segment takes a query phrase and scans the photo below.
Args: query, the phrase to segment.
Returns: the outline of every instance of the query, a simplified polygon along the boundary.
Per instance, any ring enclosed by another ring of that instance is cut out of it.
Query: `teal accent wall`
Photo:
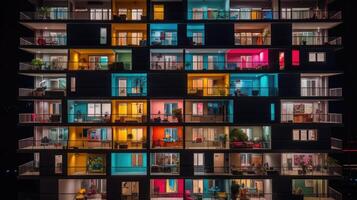
[[[207,12],[208,8],[211,8],[216,9],[219,11],[229,11],[229,0],[214,0],[210,1],[204,0],[199,1],[195,0],[188,0],[187,4],[188,18],[188,19],[192,19],[193,17],[193,16],[192,12],[193,8],[202,8],[203,10],[203,19],[207,19],[208,17]]]
[[[112,96],[119,96],[119,88],[118,81],[120,79],[126,79],[127,81],[127,86],[126,84],[127,90],[126,88],[127,96],[146,96],[147,94],[147,74],[145,73],[128,74],[122,73],[116,73],[112,74]],[[132,88],[137,86],[136,85],[137,80],[140,80],[141,84],[141,89],[142,89],[141,93],[132,93]]]
[[[88,104],[86,102],[82,102],[68,101],[68,122],[73,124],[75,116],[79,113],[83,116],[87,114],[88,112]]]
[[[185,56],[185,63],[186,61],[185,68],[187,70],[193,70],[193,56],[196,55],[202,55],[203,57],[203,68],[204,70],[208,70],[208,56],[216,56],[217,58],[217,60],[215,64],[215,70],[224,70],[225,64],[225,57],[224,53],[186,53]]]
[[[140,167],[132,166],[132,157],[133,153],[112,153],[111,158],[111,170],[113,175],[123,174],[130,175],[139,175],[146,174],[147,166],[147,155],[146,153],[142,153],[143,163],[142,167]]]

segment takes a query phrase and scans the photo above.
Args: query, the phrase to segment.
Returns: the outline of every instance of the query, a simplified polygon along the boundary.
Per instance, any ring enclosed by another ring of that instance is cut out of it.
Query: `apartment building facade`
[[[343,22],[341,12],[333,6],[333,2],[321,0],[252,0],[103,0],[93,1],[71,0],[31,1],[20,15],[20,24],[28,29],[20,39],[21,59],[19,66],[20,81],[19,104],[22,110],[19,114],[20,138],[18,152],[29,156],[30,161],[19,166],[19,180],[32,179],[40,184],[39,198],[64,200],[79,199],[167,200],[216,199],[282,200],[291,199],[322,200],[341,200],[343,195],[333,188],[333,182],[342,178],[342,169],[332,157],[342,151],[342,142],[336,133],[343,125],[343,93],[342,88],[343,72],[336,60],[336,52],[342,50],[342,39],[334,29]]]

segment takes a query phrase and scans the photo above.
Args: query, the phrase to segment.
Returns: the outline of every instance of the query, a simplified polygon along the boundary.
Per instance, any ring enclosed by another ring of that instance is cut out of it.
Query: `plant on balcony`
[[[177,122],[182,122],[182,109],[180,108],[176,108],[178,109],[173,109],[172,112],[173,116],[179,121]]]
[[[50,12],[51,12],[49,7],[43,6],[39,8],[38,11],[39,17],[43,19],[47,19],[50,18]]]
[[[43,60],[39,58],[34,58],[31,62],[31,66],[32,64],[35,68],[36,69],[40,69],[44,64]]]
[[[103,172],[104,170],[104,159],[102,157],[98,156],[92,156],[94,157],[89,157],[88,166],[90,172]]]
[[[248,141],[248,137],[241,129],[235,128],[231,130],[230,133],[230,140],[231,142],[238,141],[244,141],[242,142]]]

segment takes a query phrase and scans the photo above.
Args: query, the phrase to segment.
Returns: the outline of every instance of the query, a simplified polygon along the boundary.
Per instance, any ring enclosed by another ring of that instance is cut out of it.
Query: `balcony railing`
[[[204,45],[205,38],[201,36],[189,36],[187,37],[188,43],[188,45],[195,46],[200,46]]]
[[[183,116],[181,115],[165,114],[151,114],[150,117],[150,121],[154,123],[181,123],[183,120]]]
[[[20,20],[50,20],[48,21],[57,20],[111,20],[112,18],[112,14],[109,9],[101,9],[91,10],[83,9],[85,10],[69,11],[49,11],[43,12],[39,11],[31,12],[20,12]]]
[[[112,175],[122,175],[126,176],[131,175],[146,175],[147,173],[147,168],[142,166],[134,166],[124,167],[120,167],[114,166],[116,167],[111,167],[111,168]]]
[[[116,91],[116,93],[112,95],[115,96],[129,96],[140,97],[147,96],[147,94],[146,90],[147,90],[146,86],[133,86],[131,87],[112,87],[112,91]]]
[[[151,148],[158,149],[182,149],[183,147],[183,140],[181,138],[177,139],[164,138],[166,139],[161,139],[151,140]]]
[[[153,175],[159,175],[163,174],[168,175],[168,174],[173,175],[179,175],[180,171],[180,169],[179,165],[156,165],[152,164],[150,168],[150,173]]]
[[[342,122],[342,114],[336,113],[329,113],[327,114],[281,114],[281,122],[286,123],[286,122],[291,123],[337,123],[341,124]]]
[[[113,120],[114,118],[114,123],[146,123],[147,121],[147,116],[142,114],[137,114],[125,115],[121,115],[117,114],[119,115],[112,115]]]
[[[187,93],[189,94],[187,95],[202,96],[228,96],[229,94],[229,87],[223,86],[215,86],[211,87],[207,87],[193,88],[188,88]]]
[[[185,66],[186,70],[198,71],[203,70],[265,70],[269,69],[269,62],[267,61],[246,61],[226,62],[199,62],[195,62],[191,61],[193,62],[186,62]]]
[[[75,140],[68,140],[68,149],[111,149],[112,147],[112,140],[96,140],[82,139],[79,139]]]
[[[113,143],[113,149],[120,149],[118,150],[127,149],[146,149],[147,143],[147,141],[145,140],[114,140]]]
[[[178,37],[167,37],[155,36],[151,36],[150,39],[150,45],[153,46],[174,46],[178,45],[177,38]]]
[[[92,167],[86,166],[68,166],[67,171],[68,171],[68,175],[106,175],[106,166],[100,165],[102,164],[97,164],[97,165]],[[94,167],[96,168],[93,168]]]
[[[133,64],[129,61],[125,61],[107,62],[74,62],[70,61],[69,64],[69,70],[86,70],[84,71],[91,70],[130,70],[131,68],[131,64]]]
[[[295,45],[342,45],[342,38],[340,37],[319,36],[293,36],[293,39],[292,44]]]
[[[338,150],[342,150],[343,148],[343,140],[337,138],[331,137],[331,149]]]
[[[39,163],[35,161],[31,161],[29,162],[28,162],[19,166],[19,176],[36,176],[40,175],[39,167]]]
[[[235,88],[234,86],[230,88],[230,94],[233,96],[278,96],[278,88],[276,87],[245,87]]]
[[[133,191],[130,195],[128,194],[129,195],[123,194],[121,194],[120,199],[123,200],[140,200],[139,195],[139,193],[133,193]]]
[[[60,123],[62,120],[62,116],[59,114],[46,114],[28,113],[21,113],[23,114],[19,114],[19,123]]]
[[[271,45],[271,36],[249,36],[235,35],[235,45]]]
[[[188,149],[228,149],[229,147],[228,142],[224,142],[224,141],[219,139],[215,140],[203,140],[200,138],[201,139],[191,140],[186,140],[185,144],[185,148]]]
[[[230,141],[230,149],[270,149],[271,147],[271,142],[269,141],[263,141],[260,140],[256,141]]]
[[[210,114],[204,113],[206,114],[197,114],[199,115],[193,114],[185,114],[185,122],[188,123],[202,123],[206,122],[211,123],[225,123],[232,122],[233,115],[229,114]]]
[[[43,36],[41,37],[21,37],[20,40],[20,45],[23,46],[65,46],[67,43],[67,37],[65,36]]]
[[[151,64],[150,69],[153,70],[182,70],[183,68],[183,61],[152,61]]]
[[[67,140],[55,140],[45,139],[37,140],[32,137],[28,138],[22,139],[18,141],[18,148],[21,149],[62,149],[67,148]]]
[[[147,19],[146,14],[142,11],[140,9],[138,10],[134,10],[125,8],[123,8],[120,12],[121,13],[113,12],[113,20],[120,21],[143,21]],[[124,9],[127,11],[125,13]],[[142,10],[144,10],[143,7]]]
[[[112,37],[112,45],[115,46],[147,46],[147,39],[144,37],[138,37],[140,36],[134,37],[125,36],[121,37]]]
[[[46,61],[41,61],[41,63],[33,64],[34,63],[21,62],[19,66],[19,69],[22,70],[34,70],[49,71],[54,70],[52,71],[59,70],[66,70],[68,65],[68,63],[67,62],[63,62],[53,61],[52,62]]]
[[[330,166],[318,165],[314,165],[316,166],[295,167],[285,167],[287,166],[281,167],[281,175],[296,176],[341,176],[342,174],[342,167],[338,165]]]
[[[57,96],[61,97],[66,96],[66,89],[58,88],[38,88],[34,89],[26,88],[19,88],[19,96],[22,97],[34,97],[39,96],[43,97],[45,96],[49,96],[54,97],[52,96]]]
[[[341,97],[342,95],[342,88],[337,88],[319,87],[301,87],[301,96],[308,96],[310,97],[315,96],[328,97],[326,96],[335,97]]]
[[[60,193],[56,194],[49,194],[43,195],[44,194],[39,195],[45,199],[68,199],[66,200],[72,199],[77,199],[78,195],[79,197],[78,193]],[[82,195],[84,196],[88,199],[105,200],[107,199],[107,194],[102,192],[94,192],[94,193],[89,189]],[[96,187],[96,191],[98,191],[101,189],[97,189]]]

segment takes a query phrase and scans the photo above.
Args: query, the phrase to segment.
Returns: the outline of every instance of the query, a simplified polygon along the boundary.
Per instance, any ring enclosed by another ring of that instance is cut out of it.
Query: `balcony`
[[[227,74],[189,74],[187,75],[188,83],[188,92],[187,90],[188,95],[197,96],[228,96],[229,90],[229,75]]]
[[[58,192],[57,196],[48,196],[46,195],[47,198],[55,198],[61,200],[77,199],[82,197],[84,196],[89,199],[103,200],[107,199],[106,189],[107,183],[106,179],[58,179]]]
[[[146,149],[147,147],[147,142],[146,137],[147,139],[147,134],[146,127],[139,126],[135,126],[131,127],[113,127],[113,135],[114,133],[113,142],[113,149],[125,150],[126,149]]]
[[[71,149],[111,149],[112,147],[112,130],[111,128],[103,127],[69,127],[69,133],[68,148]]]
[[[242,24],[239,23],[235,24],[234,28],[235,34],[234,32],[235,45],[242,46],[246,46],[251,45],[255,46],[264,45],[270,45],[271,43],[271,25],[268,23],[248,23]]]
[[[342,200],[342,194],[330,187],[327,179],[292,179],[292,192],[293,196],[296,196],[294,198],[298,199],[315,200]],[[310,188],[309,191],[305,189]],[[316,191],[320,191],[318,193],[314,192]],[[309,184],[311,183],[312,185]]]
[[[76,153],[68,153],[68,167],[67,171],[68,175],[105,175],[106,173],[106,159],[105,155],[101,154]]]
[[[170,100],[151,100],[150,103],[150,121],[154,123],[179,123],[183,122],[183,101],[181,100],[177,100],[174,99]]]
[[[62,119],[62,118],[61,114],[47,114],[29,113],[20,113],[19,116],[19,123],[61,123]]]
[[[178,27],[177,24],[150,24],[150,45],[153,46],[174,46],[178,45],[177,32]]]
[[[278,96],[278,78],[277,74],[231,74],[230,77],[230,94],[233,96]]]
[[[342,118],[343,115],[339,113],[328,113],[324,114],[281,114],[281,122],[284,123],[332,123],[339,124],[343,123]]]
[[[89,100],[87,101],[81,100],[77,100],[75,101],[72,100],[68,101],[68,122],[71,123],[109,123],[111,119],[112,115],[111,114],[111,102],[109,101],[93,101]]]
[[[147,94],[147,74],[141,73],[143,74],[125,74],[121,73],[119,74],[113,73],[112,76],[112,96],[120,96],[118,97],[127,96],[146,96]]]
[[[69,70],[99,70],[120,69],[122,70],[127,69],[131,69],[131,51],[116,50],[108,49],[70,49],[70,53]]]
[[[151,49],[150,52],[150,63],[151,61],[150,69],[153,70],[163,70],[167,71],[172,70],[182,70],[183,68],[183,50],[181,49]]]
[[[19,166],[18,169],[19,167],[18,175],[21,176],[38,176],[40,175],[39,166],[39,162],[33,161],[29,161],[31,162],[28,162]]]
[[[228,141],[228,127],[209,127],[211,126],[203,127],[199,127],[187,126],[185,129],[185,138],[186,136],[185,147],[187,149],[227,149],[229,148]]]
[[[19,96],[22,97],[54,97],[52,98],[60,97],[64,97],[66,94],[66,76],[61,74],[57,75],[50,75],[34,74],[36,75],[30,74],[23,74],[30,77],[35,80],[34,81],[34,89],[26,88],[19,88]]]
[[[293,35],[293,39],[292,44],[295,45],[336,45],[334,46],[342,45],[342,37],[338,37],[322,36],[297,36]]]
[[[140,21],[147,20],[147,1],[145,0],[139,0],[135,1],[127,0],[114,0],[112,1],[113,19],[116,21],[121,21],[119,22],[126,21]]]
[[[213,100],[209,101],[205,100],[186,100],[185,105],[185,122],[188,123],[229,123],[233,122],[233,102],[229,100]]]
[[[183,200],[184,198],[184,180],[182,179],[151,179],[150,182],[150,199],[153,200],[162,199],[162,200],[166,199],[169,200],[173,199],[178,200]]]
[[[343,140],[337,138],[331,137],[331,149],[336,150],[343,150]]]
[[[270,149],[271,147],[271,127],[267,126],[263,126],[261,127],[231,127],[229,135],[230,144],[230,149]]]
[[[205,25],[203,24],[187,24],[187,36],[186,34],[188,41],[188,45],[196,46],[200,46],[205,45]]]
[[[133,175],[146,175],[147,173],[147,154],[145,153],[112,153],[111,156],[112,160],[111,173],[113,175],[126,175],[124,176]]]
[[[66,35],[59,35],[57,36],[50,36],[32,37],[21,37],[20,40],[20,46],[42,46],[40,47],[47,46],[66,46],[67,44],[67,39]]]
[[[41,140],[37,140],[33,137],[29,137],[29,138],[22,139],[18,141],[18,148],[22,150],[28,150],[47,149],[63,149],[67,148],[67,140],[52,140],[48,138],[42,138]]]
[[[308,97],[342,97],[343,90],[342,88],[338,88],[320,87],[301,87],[301,96]]]
[[[113,24],[112,27],[112,46],[145,46],[147,45],[146,26],[145,24]]]
[[[154,126],[152,127],[151,128],[151,137],[150,141],[152,150],[153,149],[182,149],[183,147],[183,127],[171,126]]]
[[[147,102],[143,100],[113,100],[112,103],[112,123],[146,123],[147,121]]]
[[[180,173],[180,157],[179,153],[151,153],[151,155],[150,162],[151,160],[150,169],[150,174],[153,175],[179,175]]]

